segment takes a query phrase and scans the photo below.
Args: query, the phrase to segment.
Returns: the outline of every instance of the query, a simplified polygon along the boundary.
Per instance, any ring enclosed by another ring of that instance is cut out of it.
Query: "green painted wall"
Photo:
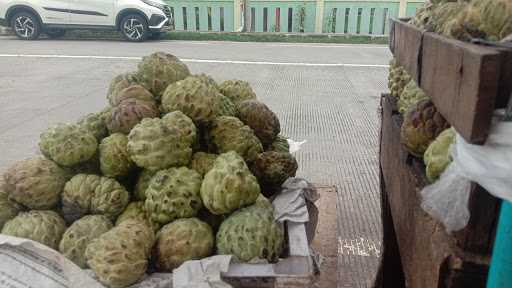
[[[322,32],[327,33],[357,34],[364,35],[387,35],[389,31],[389,18],[398,17],[400,4],[400,0],[323,0],[324,7],[323,11]],[[318,4],[316,0],[250,0],[251,15],[254,15],[252,32],[299,32],[311,33],[315,32],[316,15]],[[232,32],[239,27],[234,27],[234,1],[216,0],[166,0],[174,14],[175,29],[181,31],[218,31]],[[410,17],[415,15],[417,9],[423,5],[423,0],[408,0],[406,8],[406,15]]]

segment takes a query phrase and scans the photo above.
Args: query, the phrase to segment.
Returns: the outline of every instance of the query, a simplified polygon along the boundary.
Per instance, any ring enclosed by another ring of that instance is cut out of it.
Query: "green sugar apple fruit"
[[[231,215],[222,223],[216,236],[217,253],[223,255],[223,254],[234,255],[235,258],[241,261],[246,262],[256,259],[265,259],[271,262],[276,262],[283,251],[284,241],[284,231],[282,225],[278,223],[274,220],[273,208],[270,207],[262,202],[256,204],[239,210]]]
[[[430,100],[422,100],[410,108],[405,117],[401,129],[401,142],[411,154],[417,157],[423,158],[425,152],[428,147],[436,138],[441,132],[449,128],[449,124],[437,110],[434,105]]]
[[[52,161],[42,158],[37,157],[15,162],[7,171],[4,175],[5,183],[5,188],[8,194],[9,199],[29,208],[39,210],[50,209],[56,206],[58,203],[65,184],[69,177],[68,173]]]
[[[96,137],[97,141],[99,141],[108,135],[108,131],[106,125],[102,116],[102,114],[98,113],[92,113],[83,117],[78,120],[77,125],[82,129],[91,133]]]
[[[78,125],[64,124],[58,124],[41,133],[39,145],[41,152],[46,156],[58,164],[64,166],[72,166],[86,161],[93,157],[96,152],[98,145],[96,138],[92,133],[84,131]]]
[[[158,99],[160,99],[165,89],[171,84],[190,76],[190,72],[187,66],[176,57],[170,54],[162,52],[157,52],[145,57],[144,57],[138,65],[138,74],[142,84],[144,86]]]
[[[0,230],[1,230],[5,223],[9,220],[15,217],[22,209],[20,205],[15,202],[11,200],[9,200],[5,182],[3,178],[4,177],[0,177]]]
[[[203,152],[197,152],[193,154],[192,159],[189,166],[192,169],[198,172],[203,176],[209,171],[210,171],[218,155],[216,154],[211,154]]]
[[[149,170],[146,169],[142,170],[138,176],[137,182],[135,186],[134,193],[134,195],[135,199],[143,201],[146,199],[146,191],[149,185],[150,181],[155,174],[156,172]]]
[[[405,87],[403,91],[400,95],[398,102],[398,107],[400,114],[404,114],[413,106],[417,103],[422,100],[428,100],[429,98],[420,87],[419,88],[414,80],[411,80]]]
[[[155,97],[145,88],[142,86],[137,84],[133,84],[121,90],[116,94],[109,98],[109,102],[114,108],[120,104],[124,101],[130,99],[137,99],[135,100],[154,102],[156,101]]]
[[[256,136],[251,128],[235,117],[225,116],[221,116],[213,121],[209,131],[209,143],[214,146],[216,151],[219,153],[225,153],[230,151],[234,151],[241,155],[245,160],[250,161],[254,160],[263,150],[262,144]]]
[[[388,87],[390,90],[390,94],[395,97],[399,98],[406,86],[411,80],[410,76],[405,69],[397,63],[395,59],[393,59],[390,68],[388,79]]]
[[[226,80],[219,85],[219,89],[221,93],[229,98],[233,103],[237,104],[240,102],[247,100],[252,100],[256,99],[256,95],[248,82],[240,80]]]
[[[182,264],[188,260],[198,260],[209,256],[213,253],[214,243],[214,235],[211,227],[206,223],[196,218],[185,218],[176,220],[164,226],[157,234],[157,239],[153,254],[156,261],[156,266],[159,271],[171,272]]]
[[[88,215],[76,221],[67,229],[63,235],[59,245],[59,251],[67,258],[83,269],[87,268],[87,265],[85,257],[85,251],[88,244],[94,239],[112,229],[113,225],[111,221],[106,216],[100,215]]]
[[[143,222],[135,220],[127,220],[95,239],[87,246],[85,253],[87,263],[101,283],[111,288],[122,288],[127,287],[141,280],[146,272],[151,254],[151,248],[155,240],[154,232]]]
[[[113,78],[110,83],[107,94],[107,98],[109,102],[112,106],[116,106],[118,103],[117,98],[118,100],[118,94],[126,88],[130,86],[139,84],[139,80],[135,72],[126,73],[120,74]]]
[[[258,183],[256,177],[252,175],[244,160],[236,152],[232,151],[227,153],[222,154],[215,160],[213,168],[204,176],[204,180],[201,186],[201,198],[204,206],[213,214],[217,215],[229,213],[239,208],[253,204],[260,193],[260,188]]]
[[[22,212],[12,219],[6,222],[2,230],[2,234],[29,239],[41,243],[53,249],[58,250],[59,243],[63,234],[66,230],[66,226],[65,222],[56,212],[48,210],[33,210],[28,212]]]
[[[200,192],[202,179],[200,173],[185,167],[173,168],[157,172],[151,180],[146,193],[145,207],[150,216],[153,221],[163,224],[168,223],[178,218],[183,218],[194,217],[202,206]]]
[[[280,131],[280,123],[278,118],[275,113],[270,110],[265,104],[256,100],[248,100],[239,103],[237,107],[238,112],[237,116],[242,122],[250,127],[254,132],[254,133],[265,147],[269,145],[273,142]]]
[[[267,147],[266,151],[270,151],[281,152],[286,153],[290,151],[290,147],[286,137],[282,136],[283,135],[278,135],[274,141],[273,140],[272,144]]]
[[[155,101],[144,101],[136,99],[126,99],[117,106],[112,109],[111,114],[107,116],[106,124],[111,134],[112,133],[121,133],[128,134],[134,126],[141,122],[142,119],[147,118],[157,118],[161,115]]]
[[[180,111],[192,119],[197,124],[208,122],[225,113],[224,108],[225,104],[221,95],[216,88],[207,82],[195,77],[189,77],[185,79],[169,85],[162,96],[162,104],[161,108],[162,112],[167,113],[175,111]]]
[[[426,171],[427,179],[431,182],[435,182],[441,175],[452,161],[452,159],[450,151],[451,145],[455,142],[456,134],[454,129],[447,129],[438,135],[438,136],[429,146],[426,151],[424,155],[424,162],[426,166]]]
[[[125,208],[129,201],[129,192],[120,184],[116,180],[109,178],[95,175],[77,174],[66,183],[62,196],[62,211],[63,215],[68,222],[72,222],[87,214],[103,214],[113,221]]]
[[[160,225],[150,219],[148,214],[145,208],[145,201],[136,201],[135,202],[131,202],[116,220],[116,225],[118,225],[126,220],[133,219],[145,222],[149,226],[154,230],[152,231],[157,231],[160,227]]]
[[[115,133],[107,137],[102,140],[99,146],[99,153],[100,167],[103,174],[108,177],[114,177],[127,176],[134,167],[135,166],[129,155],[127,150],[128,138],[126,135],[119,133]]]
[[[186,166],[190,161],[192,154],[192,149],[190,145],[187,141],[183,141],[179,130],[169,126],[161,119],[156,118],[152,119],[144,119],[132,129],[128,137],[128,152],[133,160],[138,166],[149,170],[156,171],[175,166]]]
[[[227,97],[221,94],[219,94],[219,99],[218,103],[219,107],[218,109],[220,117],[221,116],[236,116],[237,114],[237,108],[235,104]]]
[[[191,76],[194,77],[195,77],[209,84],[210,85],[214,86],[217,90],[219,90],[219,86],[217,82],[210,76],[206,74],[202,73],[201,74],[193,75]]]
[[[185,141],[191,146],[195,144],[197,140],[197,129],[194,123],[190,118],[180,111],[176,111],[165,114],[162,119],[167,126],[174,128],[178,130],[183,140],[181,141]]]
[[[279,191],[283,183],[290,177],[294,177],[298,168],[297,162],[294,156],[286,152],[286,153],[270,151],[259,154],[255,161],[252,164],[250,168],[252,172],[256,177],[261,187],[262,193],[264,196],[269,197],[273,195]]]

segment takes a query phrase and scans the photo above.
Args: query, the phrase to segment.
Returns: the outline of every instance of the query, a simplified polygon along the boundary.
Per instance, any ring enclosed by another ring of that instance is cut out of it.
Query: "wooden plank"
[[[410,24],[400,21],[395,21],[394,24],[395,35],[394,42],[394,54],[399,64],[404,67],[414,80],[419,84],[421,84],[421,65],[423,33],[423,31]]]
[[[450,39],[433,33],[426,33],[423,37],[423,46],[421,76],[420,86],[429,95],[439,111],[448,121],[468,142],[480,144],[485,142],[488,135],[498,92],[498,86],[501,76],[501,61],[502,57],[496,49],[485,47]]]
[[[460,281],[461,277],[455,276],[474,274],[485,275],[488,266],[489,254],[485,251],[481,254],[470,253],[457,246],[457,239],[446,233],[443,226],[432,218],[422,210],[419,193],[426,183],[424,168],[419,160],[412,157],[403,149],[400,143],[400,134],[401,120],[395,111],[391,97],[387,97],[388,99],[383,106],[383,114],[381,152],[381,166],[385,191],[388,201],[395,232],[407,285],[407,287],[436,288],[440,287],[453,288],[485,287],[485,277],[475,277],[471,283]],[[480,233],[473,229],[468,233]],[[389,220],[382,222],[390,224]],[[387,279],[385,274],[382,279]],[[385,263],[390,261],[385,259]]]

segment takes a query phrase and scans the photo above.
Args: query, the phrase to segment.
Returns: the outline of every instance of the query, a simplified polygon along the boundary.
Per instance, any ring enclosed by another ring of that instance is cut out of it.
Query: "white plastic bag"
[[[423,209],[433,217],[443,223],[448,232],[460,230],[467,225],[470,215],[467,207],[471,182],[476,182],[494,196],[512,202],[512,122],[499,122],[501,111],[498,112],[486,144],[482,146],[469,144],[458,134],[455,142],[451,149],[453,161],[437,182],[424,188],[421,194],[423,199],[422,204]]]

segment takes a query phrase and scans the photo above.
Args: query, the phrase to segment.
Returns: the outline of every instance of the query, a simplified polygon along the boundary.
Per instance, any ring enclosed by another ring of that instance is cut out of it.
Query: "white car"
[[[171,10],[162,0],[0,0],[0,25],[11,27],[16,35],[21,39],[30,40],[37,39],[42,32],[53,38],[62,37],[68,29],[103,29],[118,30],[127,40],[138,42],[151,38],[156,38],[164,31],[169,29],[172,19]]]

